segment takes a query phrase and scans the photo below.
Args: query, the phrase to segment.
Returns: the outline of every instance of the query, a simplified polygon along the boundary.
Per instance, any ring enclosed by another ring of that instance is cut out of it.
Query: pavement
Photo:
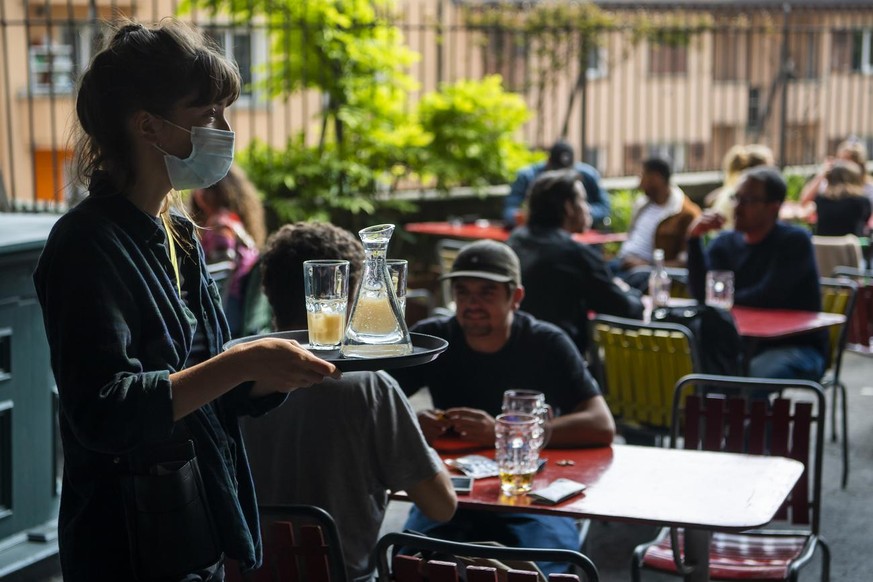
[[[842,377],[848,388],[850,449],[850,475],[847,489],[840,489],[841,463],[841,443],[826,439],[823,471],[822,536],[830,545],[832,555],[831,579],[836,582],[871,582],[873,576],[873,446],[873,358],[849,352],[844,355]],[[630,578],[630,560],[634,547],[655,537],[658,528],[614,523],[593,522],[589,533],[587,554],[598,566],[602,582],[628,582]],[[61,582],[56,558],[4,579],[3,582]],[[401,531],[409,506],[407,502],[391,502],[381,532]],[[819,580],[820,555],[801,572],[800,581]],[[643,581],[655,582],[678,579],[648,572],[643,575]],[[427,396],[417,395],[412,399],[413,407],[428,406]],[[827,392],[827,403],[831,404],[832,392]]]
[[[873,582],[873,467],[873,361],[871,357],[848,352],[844,356],[841,376],[848,388],[849,420],[850,468],[848,487],[841,490],[840,483],[842,468],[841,441],[830,442],[830,421],[827,422],[823,469],[822,515],[821,534],[831,548],[831,580],[838,582]],[[603,582],[629,582],[631,557],[635,547],[654,538],[659,528],[593,521],[589,535],[586,553],[596,564]],[[381,531],[401,531],[409,506],[406,502],[392,502]],[[800,572],[800,581],[820,580],[820,551],[812,562]],[[677,578],[646,571],[642,577],[644,582],[676,581]],[[417,395],[412,399],[413,407],[427,406],[427,402]],[[832,402],[832,390],[826,393],[828,407]]]

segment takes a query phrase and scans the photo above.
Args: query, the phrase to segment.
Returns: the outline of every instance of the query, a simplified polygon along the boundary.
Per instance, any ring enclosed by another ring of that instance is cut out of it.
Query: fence
[[[546,147],[561,136],[575,145],[579,156],[608,176],[634,175],[642,158],[655,154],[670,156],[676,172],[718,170],[723,156],[734,143],[760,142],[772,147],[782,165],[815,164],[850,135],[873,148],[873,11],[868,2],[801,2],[795,9],[773,2],[701,2],[680,11],[652,2],[601,1],[598,7],[544,3],[499,5],[443,0],[404,0],[390,13],[392,26],[402,34],[404,48],[418,57],[402,68],[417,84],[406,95],[406,111],[413,111],[421,97],[445,84],[500,73],[505,88],[522,95],[532,114],[517,137],[531,147]],[[18,0],[0,4],[0,208],[62,207],[78,192],[70,176],[70,127],[77,79],[107,30],[106,22],[123,15],[147,22],[180,13],[177,0]],[[280,22],[259,16],[233,18],[201,8],[178,15],[205,28],[239,65],[248,87],[229,115],[242,148],[255,137],[275,147],[284,147],[289,137],[300,133],[309,144],[321,139],[320,116],[326,103],[315,79],[286,79],[289,92],[273,97],[263,83],[277,76],[283,60],[274,47],[278,37],[299,41],[288,49],[304,58],[311,54],[306,45],[326,23],[304,18]],[[274,0],[273,5],[317,6],[316,0]],[[374,0],[375,17],[390,17],[386,8]],[[373,87],[394,80],[374,73]],[[257,8],[263,1],[250,0],[236,4]],[[320,71],[317,65],[297,72]]]

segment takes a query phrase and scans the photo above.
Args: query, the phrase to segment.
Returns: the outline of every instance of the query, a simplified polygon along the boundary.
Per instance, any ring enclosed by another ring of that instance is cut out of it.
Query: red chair
[[[348,578],[342,552],[342,547],[337,527],[330,514],[318,507],[302,505],[259,506],[264,546],[264,559],[261,568],[241,574],[238,564],[232,559],[226,562],[226,582],[346,582]]]
[[[583,582],[597,582],[599,577],[596,567],[590,559],[578,552],[563,549],[513,548],[491,545],[454,542],[411,533],[392,532],[384,535],[377,544],[376,551],[378,578],[380,582],[457,582],[461,579],[471,582],[543,582],[544,578],[534,569],[507,569],[506,565],[516,566],[517,562],[531,562],[538,561],[561,562],[574,566],[578,574],[550,574],[547,582],[580,582],[580,576]],[[419,553],[415,555],[392,555],[392,549],[402,548]],[[500,563],[493,566],[487,564],[488,560]],[[469,564],[474,559],[478,559],[478,564]]]
[[[771,380],[702,375],[690,375],[681,379],[676,386],[670,447],[677,447],[683,429],[683,448],[790,457],[805,464],[805,471],[775,519],[785,524],[785,528],[754,530],[737,534],[714,532],[710,546],[710,573],[713,580],[797,580],[799,570],[810,561],[817,548],[822,550],[822,581],[830,580],[830,549],[820,535],[821,480],[825,407],[824,391],[819,384],[807,381]],[[684,564],[682,528],[665,528],[655,540],[636,547],[632,564],[632,580],[639,582],[642,568],[677,575],[687,575],[688,567]],[[784,395],[788,389],[799,398],[793,401],[781,396],[771,402],[760,397],[767,393]],[[695,387],[695,394],[686,397],[684,409],[680,409],[679,396]]]

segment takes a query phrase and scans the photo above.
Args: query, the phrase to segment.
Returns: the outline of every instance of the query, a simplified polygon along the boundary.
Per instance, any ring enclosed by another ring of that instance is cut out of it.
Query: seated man
[[[706,233],[721,228],[724,218],[717,214],[704,214],[688,228],[688,252],[689,284],[694,297],[701,302],[705,299],[705,275],[708,270],[729,270],[734,272],[734,304],[741,306],[821,311],[821,299],[819,279],[810,234],[802,229],[777,222],[780,208],[786,193],[786,184],[777,168],[761,166],[747,170],[737,186],[734,209],[735,230],[724,231],[704,249],[700,237]],[[828,341],[827,332],[823,330],[778,341],[759,343],[748,366],[750,375],[756,377],[820,380],[824,370]]]
[[[516,214],[522,206],[527,196],[530,186],[539,174],[545,171],[567,169],[572,169],[578,174],[588,195],[588,201],[591,208],[591,214],[595,225],[602,225],[610,217],[610,203],[608,193],[602,185],[600,176],[596,169],[589,165],[581,162],[574,163],[574,150],[566,141],[558,141],[552,146],[547,161],[530,165],[520,169],[508,195],[504,200],[503,218],[507,227],[512,228],[517,225]]]
[[[642,318],[643,308],[638,291],[629,288],[622,280],[612,278],[600,253],[573,239],[571,233],[582,232],[591,226],[585,190],[576,172],[563,170],[543,172],[533,183],[528,198],[528,218],[526,224],[515,229],[507,242],[519,256],[525,292],[520,308],[541,320],[553,323],[565,330],[584,356],[587,348],[589,311],[629,318]]]
[[[405,490],[424,514],[437,521],[449,520],[456,508],[456,497],[442,462],[426,442],[408,402],[392,378],[383,372],[355,372],[344,374],[340,381],[331,380],[291,393],[285,405],[258,419],[246,419],[242,425],[259,502],[266,504],[309,504],[328,510],[337,523],[351,579],[370,579],[369,558],[375,547],[388,501],[387,490]],[[362,270],[363,250],[359,241],[348,232],[333,225],[321,223],[298,223],[284,226],[269,239],[262,257],[263,287],[275,313],[275,325],[279,330],[306,329],[302,262],[306,260],[343,258],[350,261],[350,286],[353,290]]]
[[[495,417],[500,413],[504,391],[509,388],[538,390],[544,393],[555,414],[548,427],[551,432],[549,447],[606,446],[612,442],[616,426],[605,401],[579,353],[567,335],[554,325],[539,321],[518,309],[524,296],[518,259],[510,247],[494,241],[484,240],[472,243],[460,251],[449,274],[456,307],[456,315],[428,319],[414,326],[413,330],[447,339],[450,347],[438,358],[427,365],[391,371],[408,394],[428,386],[436,409],[419,412],[419,421],[429,443],[451,430],[459,438],[484,447],[493,447],[495,443]],[[414,507],[404,527],[436,537],[461,541],[495,541],[510,546],[578,549],[578,532],[574,519],[513,513],[493,513],[460,509],[448,524],[436,523]],[[545,573],[556,572],[556,564],[541,564]]]
[[[670,184],[671,174],[670,165],[665,159],[649,158],[643,162],[639,188],[643,192],[634,203],[627,240],[623,243],[616,258],[610,264],[613,273],[625,280],[629,285],[642,291],[647,291],[649,270],[641,267],[650,267],[653,263],[654,249],[664,249],[665,266],[681,267],[685,265],[686,251],[686,231],[691,222],[701,214],[700,208],[689,199],[679,187]]]

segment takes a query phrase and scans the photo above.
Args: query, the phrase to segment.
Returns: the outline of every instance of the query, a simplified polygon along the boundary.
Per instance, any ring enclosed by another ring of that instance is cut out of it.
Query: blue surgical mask
[[[171,184],[175,190],[206,188],[213,185],[226,176],[233,162],[235,135],[233,131],[229,131],[199,126],[194,126],[189,130],[165,120],[169,124],[191,134],[192,152],[188,157],[183,159],[168,153],[156,145],[155,147],[164,154],[164,158]]]

